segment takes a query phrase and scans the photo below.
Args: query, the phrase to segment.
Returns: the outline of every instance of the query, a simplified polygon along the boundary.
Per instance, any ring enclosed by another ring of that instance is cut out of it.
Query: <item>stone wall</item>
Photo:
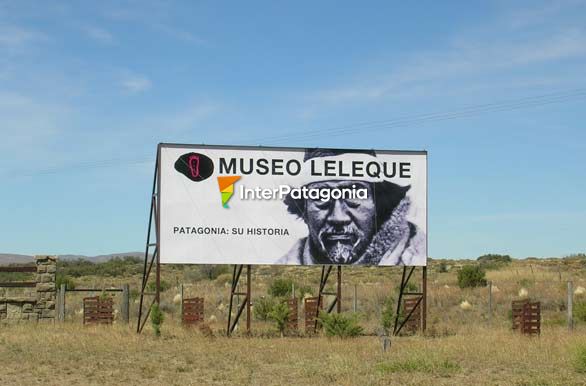
[[[36,267],[37,269],[35,276],[36,286],[27,294],[16,296],[5,295],[0,297],[0,322],[9,323],[24,321],[48,321],[53,322],[55,318],[56,284],[57,256],[35,256]]]

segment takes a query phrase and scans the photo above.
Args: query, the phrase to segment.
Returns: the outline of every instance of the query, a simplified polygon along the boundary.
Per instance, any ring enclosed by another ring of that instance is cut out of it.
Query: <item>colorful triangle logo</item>
[[[218,181],[219,189],[221,193],[221,198],[223,208],[229,208],[228,203],[234,193],[234,184],[242,177],[238,176],[217,176]]]

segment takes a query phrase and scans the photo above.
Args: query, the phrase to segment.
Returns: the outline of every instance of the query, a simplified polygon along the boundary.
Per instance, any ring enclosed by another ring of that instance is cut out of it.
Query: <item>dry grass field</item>
[[[14,325],[0,329],[0,385],[47,385],[80,384],[95,385],[213,385],[232,384],[283,385],[287,384],[310,385],[332,384],[345,385],[586,385],[586,355],[586,331],[580,329],[571,334],[561,327],[546,328],[540,338],[523,337],[504,329],[473,328],[461,331],[457,335],[442,337],[404,337],[393,339],[391,349],[384,354],[376,335],[344,340],[323,338],[246,338],[204,337],[196,330],[187,330],[169,325],[159,339],[149,332],[139,335],[124,326],[84,327],[78,324],[67,323],[62,325]]]
[[[165,315],[161,337],[155,337],[148,323],[142,335],[135,334],[137,299],[132,299],[130,327],[115,320],[114,326],[84,327],[81,322],[81,298],[91,294],[67,293],[66,323],[0,325],[0,385],[94,384],[107,385],[129,384],[146,385],[218,384],[383,385],[586,385],[586,321],[577,320],[574,332],[568,332],[566,325],[567,280],[571,280],[575,287],[586,287],[586,265],[583,260],[550,259],[546,260],[521,260],[487,271],[487,279],[493,283],[493,314],[488,316],[488,287],[460,289],[457,284],[457,270],[467,261],[446,261],[447,272],[441,272],[438,261],[432,261],[428,269],[428,332],[423,336],[405,336],[393,338],[390,350],[383,354],[379,336],[382,304],[390,296],[395,296],[401,273],[397,268],[347,268],[343,274],[343,311],[351,311],[356,285],[359,320],[365,335],[357,338],[341,339],[322,336],[308,337],[301,333],[280,339],[273,323],[252,319],[252,336],[246,338],[239,330],[232,339],[225,337],[230,274],[223,274],[212,280],[197,275],[197,267],[179,266],[163,266],[162,277],[168,288],[162,293],[161,307]],[[294,279],[298,288],[316,289],[321,269],[314,267],[253,267],[253,304],[266,295],[270,284],[277,276]],[[511,331],[510,302],[520,297],[520,293],[542,303],[542,333],[540,337],[523,337]],[[206,323],[213,332],[212,336],[203,335],[197,328],[184,330],[179,324],[178,285],[183,283],[186,296],[204,296]],[[83,276],[74,278],[78,287],[104,288],[129,283],[135,294],[140,282],[140,274],[121,276]],[[574,294],[576,304],[586,302],[586,294]]]

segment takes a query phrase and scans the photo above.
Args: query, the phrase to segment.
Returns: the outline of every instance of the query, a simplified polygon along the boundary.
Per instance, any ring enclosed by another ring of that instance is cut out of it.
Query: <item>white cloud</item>
[[[121,82],[122,87],[128,92],[135,94],[144,92],[149,90],[152,86],[152,82],[146,76],[138,75],[129,76]]]
[[[155,31],[159,32],[177,40],[199,45],[206,44],[206,40],[190,31],[175,24],[176,21],[172,18],[174,9],[169,8],[167,3],[157,1],[153,2],[143,1],[140,7],[133,6],[131,7],[120,7],[107,10],[103,15],[108,19],[117,22],[132,23],[136,23]]]
[[[427,93],[437,83],[444,87],[443,81],[454,80],[453,85],[461,84],[464,77],[481,76],[485,78],[488,74],[550,62],[573,58],[581,58],[586,56],[586,33],[580,29],[572,29],[559,32],[555,35],[535,40],[511,42],[510,39],[490,41],[461,40],[450,47],[437,51],[422,52],[406,60],[387,74],[369,75],[363,80],[347,85],[318,91],[311,96],[309,100],[327,104],[335,104],[371,101],[391,96],[396,97],[401,96]]]
[[[39,32],[34,30],[12,25],[0,25],[0,47],[11,48],[18,48],[23,46],[34,41],[47,39],[45,35]]]
[[[559,14],[565,11],[575,11],[575,8],[586,5],[586,1],[582,0],[560,0],[556,1],[549,1],[541,4],[535,5],[538,2],[532,2],[533,7],[527,8],[518,8],[506,12],[504,19],[511,28],[518,29],[524,28],[549,22]]]
[[[81,28],[86,34],[90,38],[100,43],[105,44],[111,44],[114,42],[114,38],[112,34],[108,31],[102,28],[94,26],[85,26]]]

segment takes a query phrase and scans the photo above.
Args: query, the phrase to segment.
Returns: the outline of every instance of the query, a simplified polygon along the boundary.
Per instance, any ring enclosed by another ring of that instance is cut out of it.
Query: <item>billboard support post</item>
[[[251,330],[251,265],[247,265],[247,270],[246,277],[247,275],[246,292],[238,292],[238,283],[240,279],[244,265],[234,265],[232,280],[228,317],[227,330],[226,332],[228,337],[232,334],[238,323],[240,317],[245,307],[246,307],[246,328],[248,334]],[[235,307],[234,296],[244,296],[244,300],[241,302],[233,322],[232,319],[232,310],[234,305]]]
[[[159,214],[160,202],[159,198],[160,186],[160,146],[157,152],[157,154],[153,179],[147,235],[145,250],[142,281],[138,314],[137,327],[137,333],[141,332],[149,317],[152,306],[160,301],[160,276],[159,239]],[[156,260],[156,289],[155,296],[152,301],[143,317],[143,308],[145,299],[145,295],[152,295],[154,294],[145,292],[152,268]],[[151,242],[151,235],[153,227],[153,221],[155,230],[155,243]],[[154,247],[151,258],[149,263],[149,253]]]
[[[421,290],[413,292],[408,289],[410,280],[414,272],[417,267],[413,266],[410,267],[404,266],[400,285],[393,331],[393,335],[397,336],[408,321],[412,318],[419,306],[420,312],[420,329],[422,333],[426,331],[427,313],[427,267],[423,266],[421,274],[421,286],[417,286]],[[405,296],[416,300],[415,306],[411,309],[409,313],[403,317],[402,316],[401,308]]]
[[[325,291],[328,279],[333,268],[332,264],[327,266],[327,269],[325,265],[322,268],[318,297],[318,303],[316,311],[316,315],[314,328],[314,332],[317,330],[319,323],[318,319],[320,310],[323,306],[323,295],[330,295],[335,296],[334,300],[327,309],[327,313],[331,313],[335,306],[336,307],[337,313],[341,313],[341,297],[342,287],[341,283],[342,275],[342,266],[340,265],[337,266],[337,283],[336,292],[329,292]]]

